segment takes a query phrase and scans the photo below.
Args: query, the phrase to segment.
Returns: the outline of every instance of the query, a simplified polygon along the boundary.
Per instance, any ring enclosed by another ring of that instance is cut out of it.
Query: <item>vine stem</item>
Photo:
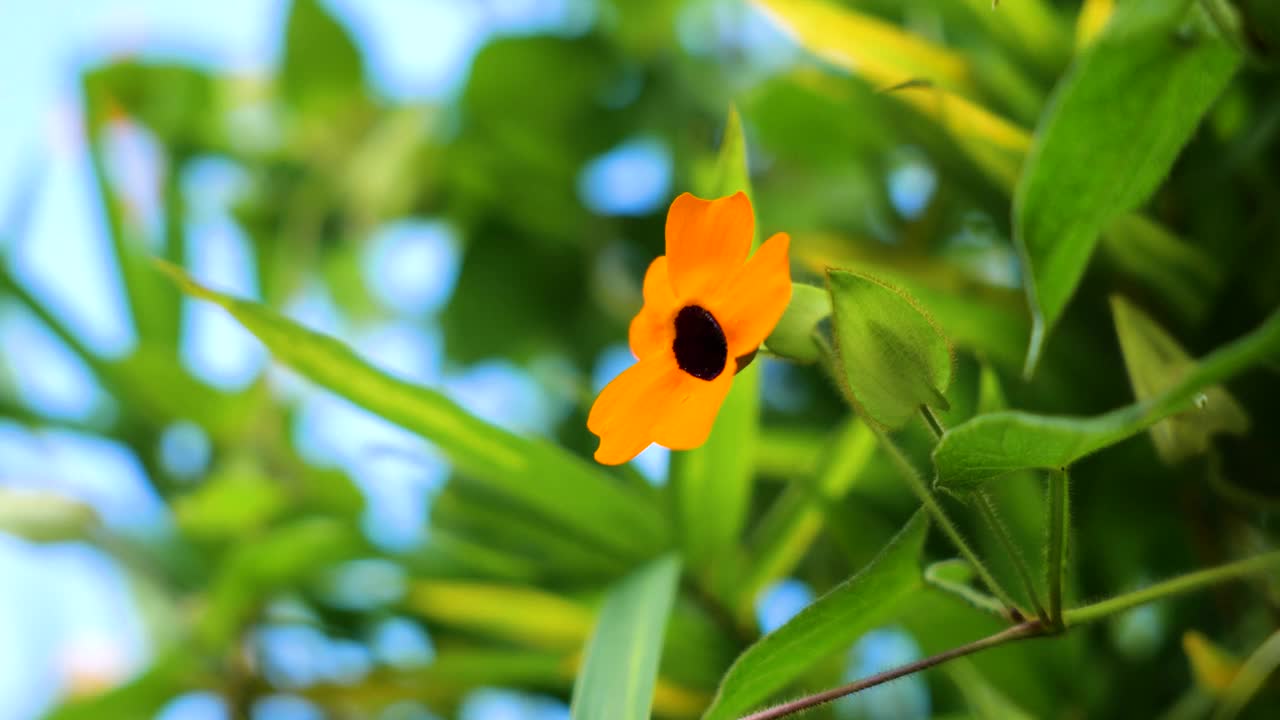
[[[1275,568],[1280,568],[1280,549],[1212,568],[1198,571],[1158,583],[1146,588],[1068,611],[1063,616],[1063,625],[1059,627],[1047,626],[1036,620],[1023,622],[981,639],[864,679],[791,701],[741,717],[740,720],[773,720],[807,710],[837,699],[944,663],[951,660],[1014,641],[1059,634],[1074,626],[1100,620],[1140,605],[1174,596]]]
[[[1065,468],[1050,472],[1048,493],[1049,497],[1047,516],[1047,582],[1049,594],[1049,606],[1048,610],[1050,623],[1056,627],[1063,627],[1062,593],[1063,583],[1067,565],[1066,560],[1069,525],[1069,477]]]
[[[1037,619],[1013,626],[981,639],[911,663],[841,686],[819,693],[794,700],[743,717],[739,720],[772,720],[810,709],[845,696],[891,681],[982,650],[1018,640],[1043,636],[1049,633]]]

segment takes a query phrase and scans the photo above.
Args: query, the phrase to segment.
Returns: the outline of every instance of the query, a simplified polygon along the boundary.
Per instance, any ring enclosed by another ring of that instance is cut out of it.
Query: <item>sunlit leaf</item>
[[[185,292],[221,305],[271,350],[275,357],[314,382],[383,417],[434,442],[461,473],[571,533],[625,557],[651,557],[666,539],[666,527],[653,498],[636,487],[619,483],[578,458],[544,441],[520,437],[474,418],[437,391],[416,386],[375,369],[333,338],[313,332],[259,304],[230,297],[202,287],[174,267],[164,266]]]
[[[309,104],[326,110],[362,91],[364,70],[360,53],[348,32],[330,13],[325,3],[318,0],[293,0],[286,23],[283,59],[279,78],[283,95],[291,102],[301,107]]]
[[[1113,296],[1111,302],[1116,328],[1130,381],[1139,403],[1155,397],[1194,370],[1195,362],[1170,335],[1146,314],[1119,296]],[[1205,388],[1196,400],[1197,411],[1170,416],[1152,425],[1149,431],[1159,456],[1165,462],[1171,464],[1206,451],[1212,436],[1218,433],[1243,434],[1249,427],[1248,416],[1236,400],[1220,385]]]
[[[283,487],[248,468],[231,468],[207,478],[197,489],[174,500],[174,512],[178,523],[184,532],[201,539],[234,539],[261,528],[286,506],[288,499]]]
[[[1280,313],[1275,313],[1258,329],[1206,356],[1176,384],[1150,399],[1097,416],[1087,418],[1039,415],[1022,412],[1000,412],[981,416],[947,431],[933,453],[939,485],[957,490],[967,489],[1015,470],[1032,468],[1053,469],[1066,467],[1082,457],[1133,436],[1174,413],[1197,412],[1195,399],[1205,390],[1259,364],[1274,360],[1280,353]]]
[[[900,611],[899,604],[922,584],[919,562],[928,526],[926,515],[917,513],[887,547],[866,567],[808,606],[791,620],[747,649],[725,675],[713,704],[703,716],[704,720],[730,720],[757,708],[795,681],[806,671],[832,654],[844,651],[864,633],[892,619]]]
[[[1025,367],[1033,372],[1049,333],[1058,321],[1081,278],[1102,230],[1113,220],[1143,204],[1161,182],[1207,110],[1240,65],[1239,55],[1203,23],[1188,23],[1189,0],[1139,0],[1121,5],[1103,33],[1078,59],[1058,87],[1049,108],[1042,117],[1014,198],[1014,236],[1022,251],[1035,324]]]
[[[894,429],[904,426],[926,405],[946,410],[949,406],[944,394],[951,380],[953,359],[949,343],[929,316],[905,293],[871,277],[843,270],[829,270],[828,284],[832,299],[834,336],[844,382],[862,414],[873,422]]]
[[[99,526],[97,514],[92,507],[73,498],[46,491],[34,491],[0,487],[0,532],[12,534],[36,542],[55,542],[82,539],[93,529]]]
[[[453,627],[535,648],[570,650],[579,647],[591,629],[592,613],[589,607],[552,593],[524,586],[467,582],[428,580],[416,582],[411,588],[405,603],[411,611],[440,626]]]
[[[756,4],[790,30],[802,45],[829,62],[850,72],[864,76],[872,83],[887,87],[911,80],[926,80],[945,87],[964,89],[970,86],[970,70],[963,56],[868,14],[823,0],[754,0]]]
[[[1183,634],[1182,641],[1183,649],[1191,666],[1192,674],[1197,684],[1214,695],[1222,693],[1229,686],[1240,670],[1243,661],[1233,656],[1215,644],[1202,633],[1192,630]]]
[[[663,640],[680,572],[680,559],[672,554],[652,562],[625,578],[609,592],[597,618],[584,654],[584,662],[574,688],[571,710],[571,720],[646,720],[650,715]]]

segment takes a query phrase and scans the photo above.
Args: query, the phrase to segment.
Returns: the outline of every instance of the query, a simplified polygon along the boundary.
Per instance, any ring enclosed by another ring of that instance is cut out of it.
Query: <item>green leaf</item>
[[[222,563],[210,585],[207,611],[200,620],[198,631],[200,639],[211,649],[221,648],[231,641],[271,595],[286,589],[299,587],[327,568],[358,556],[367,546],[355,525],[327,518],[312,516],[303,518],[236,546]]]
[[[1101,36],[1078,59],[1058,87],[1047,111],[1042,117],[1014,197],[1014,235],[1022,254],[1034,325],[1025,372],[1034,372],[1045,342],[1079,282],[1101,232],[1112,221],[1144,203],[1168,173],[1179,151],[1189,140],[1206,111],[1230,79],[1241,61],[1237,53],[1205,25],[1187,17],[1192,0],[1137,0],[1121,4]]]
[[[651,558],[666,541],[667,529],[653,497],[642,489],[620,483],[580,459],[545,441],[520,437],[475,418],[440,393],[408,383],[377,370],[335,339],[309,330],[255,302],[241,300],[203,288],[174,266],[160,265],[187,293],[219,304],[267,346],[279,360],[317,384],[378,415],[434,442],[458,471],[577,538],[628,559]]]
[[[986,481],[1016,470],[1064,468],[1082,457],[1131,437],[1165,418],[1178,413],[1197,411],[1195,400],[1204,390],[1255,366],[1280,358],[1280,312],[1276,312],[1255,331],[1215,351],[1204,358],[1176,384],[1147,400],[1097,416],[1088,418],[1038,415],[1022,412],[1003,412],[984,415],[950,429],[942,438],[933,454],[940,486],[959,491],[971,489]]]
[[[918,511],[900,532],[870,564],[804,609],[790,621],[748,648],[736,661],[724,678],[712,706],[703,716],[704,720],[730,720],[757,708],[798,679],[804,673],[831,655],[845,650],[863,634],[893,618],[900,610],[899,605],[922,585],[919,563],[927,530],[927,515]]]
[[[680,573],[680,559],[673,553],[654,561],[624,579],[610,591],[598,616],[591,637],[586,646],[583,666],[574,687],[571,709],[571,720],[647,720],[650,716],[665,632]]]
[[[464,629],[477,634],[508,641],[534,648],[567,650],[577,648],[591,631],[592,613],[588,607],[559,595],[529,587],[479,582],[433,581],[416,582],[410,590],[406,603],[411,611],[436,624]]]
[[[816,335],[819,323],[831,315],[831,298],[825,289],[796,282],[793,286],[790,303],[777,325],[764,344],[770,352],[785,358],[801,362],[815,362],[821,358],[821,346]]]
[[[1196,363],[1175,340],[1151,318],[1119,296],[1113,296],[1111,300],[1116,328],[1129,377],[1137,400],[1141,402],[1157,396],[1193,370]],[[1159,456],[1166,464],[1174,464],[1185,458],[1205,452],[1213,435],[1220,433],[1244,434],[1249,428],[1249,420],[1244,410],[1223,387],[1216,385],[1205,389],[1197,399],[1198,411],[1171,416],[1152,425],[1149,431]]]
[[[320,0],[294,0],[286,23],[284,56],[279,76],[283,94],[290,103],[299,106],[313,104],[321,106],[337,104],[349,97],[363,92],[364,70],[360,53],[346,29],[332,16]]]
[[[9,488],[0,488],[0,532],[17,536],[35,542],[57,542],[82,539],[99,526],[99,519],[91,506],[77,500],[47,491],[25,490]]]
[[[754,363],[738,374],[715,422],[708,440],[700,448],[672,454],[670,475],[677,502],[681,538],[685,560],[694,572],[709,572],[725,566],[716,560],[736,546],[751,502],[754,472],[753,457],[742,449],[755,447],[759,431],[760,366]],[[701,189],[705,197],[723,197],[742,190],[750,194],[745,141],[738,112],[731,107],[717,160]],[[717,581],[708,577],[710,586]]]
[[[805,556],[825,524],[828,505],[838,502],[850,491],[873,457],[876,446],[876,436],[864,422],[852,417],[836,430],[822,456],[816,476],[811,480],[799,480],[791,482],[760,521],[752,539],[752,546],[755,550],[748,563],[749,569],[741,583],[739,603],[749,609],[754,606],[757,593],[769,584],[790,574]]]
[[[1101,249],[1105,257],[1119,270],[1151,290],[1182,319],[1193,326],[1198,326],[1209,311],[1224,278],[1221,260],[1197,246],[1178,237],[1156,222],[1137,214],[1130,214],[1113,221],[1103,233]]]
[[[906,293],[868,276],[844,270],[829,270],[827,275],[833,308],[834,336],[844,382],[862,415],[883,427],[899,429],[916,416],[922,404],[946,410],[950,406],[944,396],[952,376],[953,355],[949,343],[929,316]]]
[[[235,468],[218,473],[209,478],[195,490],[175,500],[172,506],[177,522],[184,532],[201,539],[234,539],[261,528],[286,507],[288,499],[284,489],[278,484],[248,468]]]

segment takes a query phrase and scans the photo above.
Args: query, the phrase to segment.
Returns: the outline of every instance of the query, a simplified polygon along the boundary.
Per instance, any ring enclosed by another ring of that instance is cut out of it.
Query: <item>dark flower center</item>
[[[720,375],[726,364],[728,350],[726,336],[714,316],[708,310],[696,305],[690,305],[681,309],[675,319],[675,336],[673,348],[677,363],[681,369],[694,377],[709,381]]]

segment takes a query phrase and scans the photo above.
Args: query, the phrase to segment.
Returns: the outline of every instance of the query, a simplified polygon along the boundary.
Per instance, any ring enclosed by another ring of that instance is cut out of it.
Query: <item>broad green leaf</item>
[[[0,532],[11,534],[36,542],[56,542],[82,539],[99,526],[99,520],[93,508],[75,499],[47,491],[0,488]]]
[[[820,322],[831,315],[830,295],[823,288],[798,283],[793,285],[791,301],[776,327],[766,340],[765,345],[770,352],[788,359],[803,362],[815,362],[821,358],[821,346],[815,335]]]
[[[1195,362],[1170,335],[1146,314],[1119,296],[1113,296],[1111,302],[1116,328],[1130,381],[1138,402],[1148,401],[1176,383],[1194,369]],[[1248,430],[1249,420],[1244,410],[1224,388],[1216,385],[1206,388],[1197,399],[1198,411],[1171,416],[1152,425],[1149,430],[1159,456],[1166,464],[1174,464],[1186,458],[1207,451],[1212,435],[1220,433],[1242,434]]]
[[[903,601],[922,585],[919,563],[928,525],[924,512],[918,512],[870,564],[804,609],[790,621],[747,649],[725,675],[713,704],[703,716],[704,720],[730,720],[758,708],[794,682],[804,673],[831,655],[844,651],[863,634],[896,616]]]
[[[535,648],[566,650],[577,648],[590,631],[592,620],[591,608],[562,596],[530,587],[477,582],[443,581],[430,580],[413,583],[405,603],[408,608],[428,621]]]
[[[579,538],[625,558],[652,557],[665,542],[667,530],[653,498],[641,489],[619,483],[582,460],[545,441],[517,436],[473,417],[439,392],[408,383],[377,370],[335,339],[309,330],[259,304],[227,296],[200,286],[175,267],[162,266],[188,294],[219,304],[267,346],[277,359],[319,385],[380,416],[434,442],[462,474]]]
[[[732,387],[717,417],[707,442],[697,449],[672,454],[670,476],[677,503],[681,539],[685,560],[693,573],[704,574],[725,566],[715,561],[737,544],[751,501],[754,471],[751,455],[742,450],[754,446],[759,432],[760,363],[753,363],[734,378]],[[731,107],[716,162],[701,189],[704,197],[722,197],[741,191],[750,192],[745,144],[740,115]],[[718,582],[713,578],[704,577],[712,587]]]
[[[876,436],[864,422],[851,418],[838,428],[831,439],[814,478],[810,480],[793,480],[761,519],[751,545],[755,549],[748,561],[749,570],[741,585],[739,601],[748,608],[753,607],[757,593],[769,584],[786,576],[799,565],[822,529],[826,519],[826,505],[839,501],[848,493],[870,461],[876,448]]]
[[[905,293],[869,276],[835,269],[827,271],[828,284],[832,299],[834,339],[844,381],[861,414],[873,422],[892,429],[900,428],[917,415],[921,407],[927,405],[946,410],[949,405],[944,395],[952,376],[953,357],[951,347],[931,318]]]
[[[944,434],[933,455],[939,485],[957,491],[971,489],[986,481],[1019,469],[1054,469],[1067,467],[1082,457],[1131,437],[1163,419],[1178,413],[1197,411],[1195,399],[1205,390],[1259,364],[1273,362],[1280,354],[1280,312],[1276,312],[1258,329],[1206,356],[1176,384],[1150,399],[1094,417],[1043,416],[1022,412],[1005,412],[983,415],[953,428]]]
[[[971,87],[970,70],[964,57],[955,51],[936,45],[897,26],[851,8],[822,0],[754,0],[755,4],[790,30],[800,44],[829,62],[880,86],[890,86],[913,80],[926,80],[944,87],[965,90]]]
[[[279,80],[283,94],[288,101],[300,107],[310,105],[319,110],[332,110],[334,105],[363,92],[364,70],[360,54],[348,31],[330,14],[322,0],[293,0],[285,28],[285,44]]]
[[[571,720],[648,720],[654,699],[654,692],[665,632],[680,573],[680,559],[674,555],[668,555],[650,563],[624,579],[608,593],[585,649],[583,665],[574,687],[571,708]]]
[[[1058,87],[1047,111],[1042,117],[1015,194],[1013,218],[1015,240],[1021,250],[1034,325],[1026,366],[1026,373],[1034,371],[1044,345],[1079,282],[1101,232],[1112,221],[1144,203],[1168,173],[1176,157],[1240,63],[1238,54],[1203,23],[1188,15],[1192,0],[1136,0],[1121,5],[1102,33],[1078,59]]]

